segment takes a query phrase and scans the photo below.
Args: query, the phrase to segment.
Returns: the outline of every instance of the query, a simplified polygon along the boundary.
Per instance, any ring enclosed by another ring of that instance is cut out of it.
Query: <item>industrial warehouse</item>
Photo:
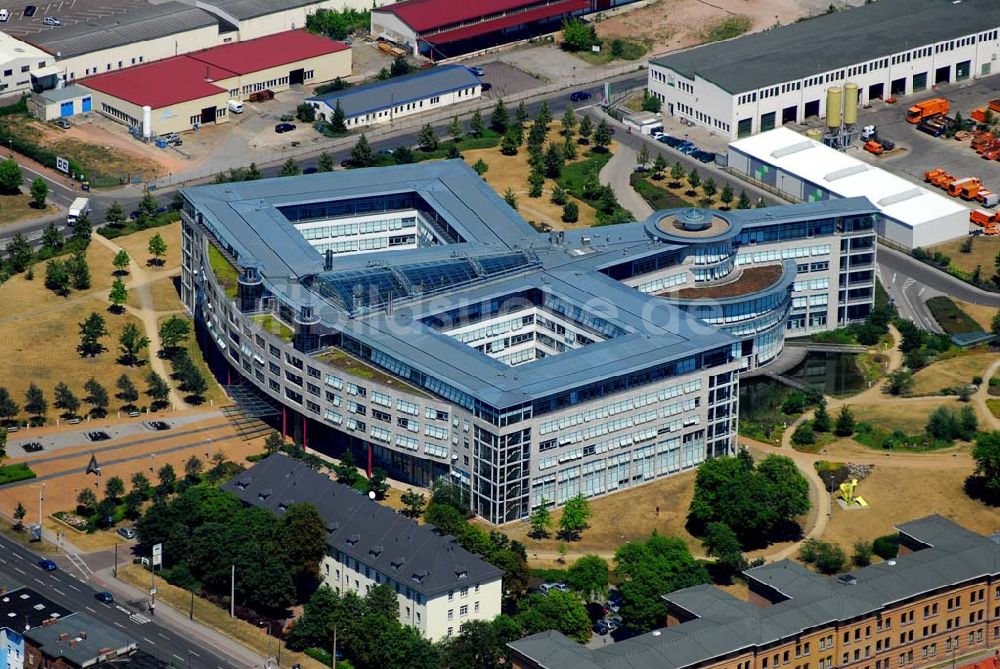
[[[782,354],[785,338],[827,331],[866,319],[874,300],[877,209],[862,197],[762,209],[658,211],[641,223],[539,234],[461,160],[456,160],[183,189],[183,267],[180,291],[185,309],[204,325],[216,361],[282,411],[281,427],[318,451],[351,449],[359,461],[408,483],[425,486],[443,475],[471,492],[471,510],[494,524],[524,519],[545,500],[561,505],[576,495],[601,496],[693,468],[707,458],[735,452],[738,372],[764,366]],[[218,282],[222,275],[239,277],[236,297]],[[261,325],[280,321],[288,337]]]
[[[1000,4],[993,0],[881,0],[873,3],[727,41],[711,44],[650,60],[647,89],[663,103],[664,112],[732,138],[740,138],[806,119],[826,116],[825,90],[852,82],[859,86],[858,104],[920,92],[945,83],[994,74],[1000,50]]]
[[[208,49],[78,81],[80,85],[93,92],[92,109],[136,129],[145,137],[185,131],[228,120],[230,101],[239,101],[260,90],[282,91],[296,84],[311,84],[351,75],[351,52],[348,45],[299,30]]]

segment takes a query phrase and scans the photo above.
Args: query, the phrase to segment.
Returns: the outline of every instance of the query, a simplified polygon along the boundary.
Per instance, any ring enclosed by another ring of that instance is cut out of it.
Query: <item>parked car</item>
[[[64,129],[68,129],[71,127],[71,123],[67,119],[63,118],[59,118],[53,123],[58,127]]]
[[[23,12],[23,17],[33,17],[36,12],[37,8],[33,5],[27,5]]]
[[[45,16],[43,20],[43,25],[52,26],[60,26],[61,22],[58,18],[49,16]]]
[[[42,569],[46,571],[53,571],[57,570],[57,565],[52,560],[48,559],[42,559],[37,562],[37,565]]]
[[[569,592],[569,587],[564,583],[544,583],[539,586],[539,591],[543,594],[547,594],[553,590],[558,590],[562,592]]]
[[[112,594],[106,591],[104,591],[95,593],[95,598],[102,603],[109,605],[113,603],[114,601]]]
[[[312,167],[307,167],[303,169],[303,174],[313,174],[317,172],[317,168],[314,166]]]
[[[571,101],[576,102],[581,101],[588,100],[592,98],[592,94],[587,91],[577,91],[572,93],[570,97]]]
[[[122,527],[117,529],[117,533],[124,538],[130,540],[135,538],[136,534],[135,530],[130,527]]]
[[[692,154],[699,149],[697,146],[690,142],[685,141],[676,147],[680,152],[690,156]]]
[[[168,144],[180,144],[182,141],[180,137],[175,133],[171,133],[161,138]]]
[[[32,453],[39,452],[43,450],[43,445],[38,442],[30,442],[22,445],[22,447],[25,452]]]
[[[275,132],[279,134],[295,130],[296,126],[291,123],[283,122],[275,125]]]
[[[481,85],[481,92],[487,92],[491,90],[492,88],[492,84],[487,82],[482,82]]]
[[[651,138],[657,141],[660,141],[660,138],[665,137],[666,135],[667,134],[661,131],[657,131],[655,132],[650,133]]]
[[[620,626],[617,620],[605,618],[597,621],[594,625],[593,628],[596,633],[602,636],[615,631]]]
[[[248,97],[249,102],[260,102],[272,100],[274,97],[274,93],[269,89],[265,89],[250,94],[249,99]]]
[[[480,77],[485,76],[485,69],[481,66],[470,66],[468,69],[474,74]]]
[[[691,154],[691,156],[703,163],[715,162],[715,153],[702,150],[698,149]]]
[[[6,9],[0,9],[0,22],[6,22],[8,21],[10,16],[10,12]]]

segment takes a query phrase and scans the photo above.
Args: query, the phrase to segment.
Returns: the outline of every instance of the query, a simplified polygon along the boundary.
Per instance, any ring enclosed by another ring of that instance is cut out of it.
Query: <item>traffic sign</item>
[[[152,548],[152,564],[155,566],[162,566],[162,543],[156,543]]]
[[[61,157],[56,156],[56,168],[60,171],[68,175],[70,171],[70,165],[68,159]]]

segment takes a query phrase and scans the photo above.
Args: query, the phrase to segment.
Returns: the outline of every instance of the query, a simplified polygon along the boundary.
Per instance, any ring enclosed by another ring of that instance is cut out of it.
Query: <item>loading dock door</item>
[[[201,114],[201,125],[207,125],[215,122],[216,116],[216,109],[213,105],[212,107],[207,107],[202,109]]]
[[[882,99],[884,95],[884,84],[878,83],[879,84],[874,84],[869,87],[868,96],[869,101],[877,99]]]
[[[936,69],[935,74],[935,84],[946,83],[950,81],[951,66],[945,66]]]
[[[89,96],[82,98],[82,113],[90,112],[92,109],[92,98]]]
[[[65,101],[60,104],[60,116],[63,117],[72,116],[74,113],[74,106],[73,101]]]
[[[820,112],[820,101],[818,100],[808,101],[804,106],[804,115],[806,118],[813,117],[818,117]]]
[[[955,80],[958,81],[966,80],[970,77],[971,65],[971,61],[965,60],[967,61],[962,61],[956,64],[955,75]]]
[[[290,85],[300,85],[304,83],[304,69],[297,69],[289,72],[289,81]]]
[[[761,115],[760,120],[760,132],[766,132],[775,128],[775,112],[769,112]]]
[[[798,106],[791,106],[783,109],[782,114],[782,125],[790,123],[795,123],[797,120]]]
[[[890,95],[904,95],[906,91],[906,78],[900,78],[892,81],[890,88]]]
[[[927,87],[927,72],[917,73],[912,76],[913,86],[912,85],[913,92],[917,92],[925,90]]]

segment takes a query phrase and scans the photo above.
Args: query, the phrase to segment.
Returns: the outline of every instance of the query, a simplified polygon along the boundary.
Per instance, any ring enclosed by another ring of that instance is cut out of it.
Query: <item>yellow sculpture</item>
[[[855,495],[856,488],[858,483],[856,478],[852,478],[849,482],[840,483],[840,495],[845,504],[849,507],[855,504],[862,508],[867,508],[868,504],[864,498],[859,495]]]

